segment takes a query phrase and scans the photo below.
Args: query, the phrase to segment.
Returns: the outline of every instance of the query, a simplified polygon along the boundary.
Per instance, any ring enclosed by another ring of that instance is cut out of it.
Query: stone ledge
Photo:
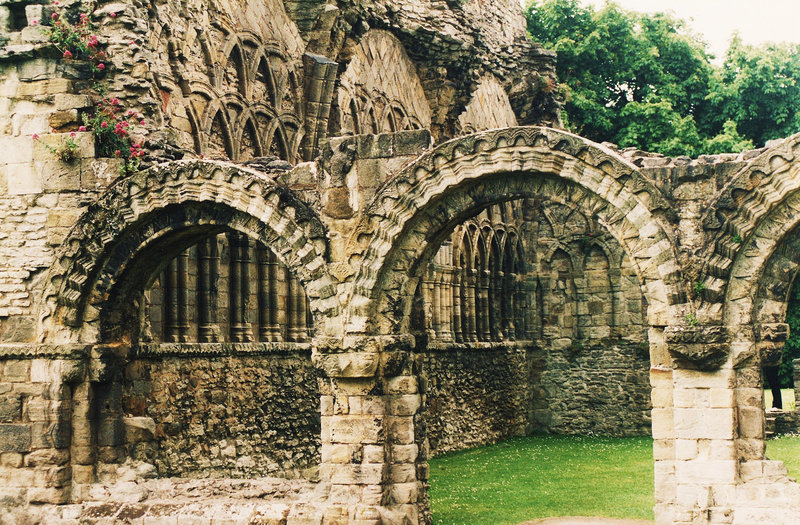
[[[296,354],[311,355],[311,343],[279,342],[239,343],[221,342],[219,343],[142,343],[132,349],[130,358],[143,358],[217,356],[238,356],[261,355]]]
[[[64,345],[34,344],[0,344],[0,360],[21,359],[58,358],[86,358],[90,356],[93,345],[70,344]]]

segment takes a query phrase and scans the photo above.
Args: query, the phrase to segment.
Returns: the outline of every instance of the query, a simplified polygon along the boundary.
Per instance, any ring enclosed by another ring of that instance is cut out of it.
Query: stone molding
[[[194,160],[167,163],[119,180],[108,189],[84,214],[70,232],[58,252],[48,278],[40,321],[43,326],[41,342],[53,341],[57,327],[76,327],[82,324],[88,297],[105,297],[124,268],[125,262],[162,233],[147,225],[133,246],[124,246],[123,240],[146,220],[177,204],[208,203],[209,215],[195,219],[213,225],[214,217],[213,208],[221,207],[239,215],[242,224],[229,225],[257,238],[269,246],[281,260],[302,282],[309,297],[312,311],[334,315],[338,308],[333,281],[327,274],[325,262],[327,243],[324,227],[314,212],[290,193],[259,172],[224,162]],[[189,227],[193,223],[183,224],[167,224],[168,231]],[[113,257],[114,250],[129,250],[123,258]],[[70,339],[62,334],[59,339]]]

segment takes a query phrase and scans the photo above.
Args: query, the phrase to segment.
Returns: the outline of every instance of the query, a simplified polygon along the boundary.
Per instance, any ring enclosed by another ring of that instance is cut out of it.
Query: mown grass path
[[[434,523],[438,525],[489,525],[516,524],[528,520],[553,516],[599,516],[625,518],[653,519],[654,495],[652,441],[651,437],[611,438],[572,436],[535,436],[508,440],[498,444],[436,457],[430,461],[431,504]]]

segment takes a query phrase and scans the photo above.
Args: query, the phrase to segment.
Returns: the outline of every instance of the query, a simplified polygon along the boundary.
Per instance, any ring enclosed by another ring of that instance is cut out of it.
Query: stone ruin
[[[167,523],[410,524],[430,522],[428,460],[434,454],[532,433],[653,435],[657,524],[800,524],[800,490],[781,463],[765,458],[762,365],[778,361],[787,334],[786,307],[800,252],[800,135],[755,151],[695,159],[665,157],[600,145],[561,130],[553,54],[526,39],[525,22],[516,1],[360,1],[256,0],[116,2],[9,0],[0,5],[0,345],[0,523]],[[138,170],[108,152],[81,124],[100,102],[98,81],[117,106],[145,115],[137,133],[147,154]],[[105,67],[62,55],[39,27],[52,24],[52,13],[74,22],[82,10],[94,26]]]

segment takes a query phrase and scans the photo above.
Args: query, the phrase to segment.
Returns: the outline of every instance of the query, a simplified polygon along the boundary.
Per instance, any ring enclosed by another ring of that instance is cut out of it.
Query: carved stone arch
[[[643,292],[648,295],[650,325],[657,326],[679,323],[688,308],[674,245],[654,211],[663,204],[663,195],[640,175],[636,168],[610,150],[569,133],[543,128],[514,128],[487,132],[448,142],[428,152],[384,184],[365,211],[358,237],[372,239],[362,246],[354,238],[349,252],[359,256],[360,268],[355,279],[347,330],[389,333],[405,330],[419,263],[428,260],[443,238],[458,224],[496,202],[543,196],[553,200],[572,203],[603,224],[618,241],[638,270]]]
[[[215,112],[209,113],[204,128],[205,141],[202,150],[203,154],[212,158],[216,157],[233,158],[235,150],[232,133],[232,126],[229,119],[228,113],[224,106],[219,105]]]
[[[236,132],[233,143],[236,146],[235,157],[238,161],[247,160],[256,157],[264,156],[264,147],[263,138],[259,131],[253,114],[250,108],[245,108],[239,116],[235,128]]]
[[[399,104],[404,110],[404,115],[415,119],[421,129],[430,127],[431,119],[430,107],[413,61],[408,56],[400,40],[386,30],[372,29],[363,35],[356,45],[346,47],[343,54],[335,59],[343,70],[339,78],[338,88],[335,96],[338,107],[347,108],[350,99],[365,94],[374,102],[373,110],[377,130],[387,131],[390,117],[399,131],[404,123],[397,121],[397,115],[389,117],[386,112],[392,104]],[[363,111],[359,116],[361,121],[361,133],[369,133],[370,126],[363,117],[367,116],[370,110],[362,105]],[[343,129],[337,134],[354,133],[354,129]]]
[[[710,235],[709,251],[705,254],[703,279],[705,287],[703,298],[710,303],[722,303],[726,295],[735,260],[744,248],[759,242],[754,235],[758,225],[783,203],[789,196],[800,188],[800,132],[768,149],[752,160],[733,177],[709,205],[703,219],[704,228],[717,232]],[[720,309],[714,309],[716,316],[709,307],[708,315],[718,317]]]
[[[155,167],[117,181],[82,216],[63,242],[48,276],[40,318],[42,342],[54,343],[75,342],[96,342],[99,318],[108,299],[132,266],[134,258],[141,255],[156,258],[151,250],[165,239],[171,239],[178,248],[194,239],[184,233],[204,229],[226,228],[237,230],[265,243],[305,286],[312,312],[336,315],[338,309],[333,282],[326,272],[325,260],[327,244],[324,227],[314,212],[293,195],[259,172],[223,163],[203,161],[178,161]]]
[[[266,154],[277,156],[283,160],[290,161],[291,155],[290,147],[286,134],[286,132],[280,118],[275,118],[270,124],[264,139],[265,149]]]
[[[249,89],[249,72],[246,66],[247,62],[242,46],[241,40],[236,36],[232,36],[221,49],[219,58],[218,77],[217,87],[225,93],[237,93],[243,97],[247,97]]]
[[[269,59],[270,54],[265,50],[261,50],[254,57],[249,69],[252,80],[248,96],[253,99],[258,103],[263,103],[259,98],[265,96],[269,105],[274,108],[277,108],[279,104],[278,95],[278,87],[276,84],[275,75]],[[263,93],[260,87],[263,83]]]

